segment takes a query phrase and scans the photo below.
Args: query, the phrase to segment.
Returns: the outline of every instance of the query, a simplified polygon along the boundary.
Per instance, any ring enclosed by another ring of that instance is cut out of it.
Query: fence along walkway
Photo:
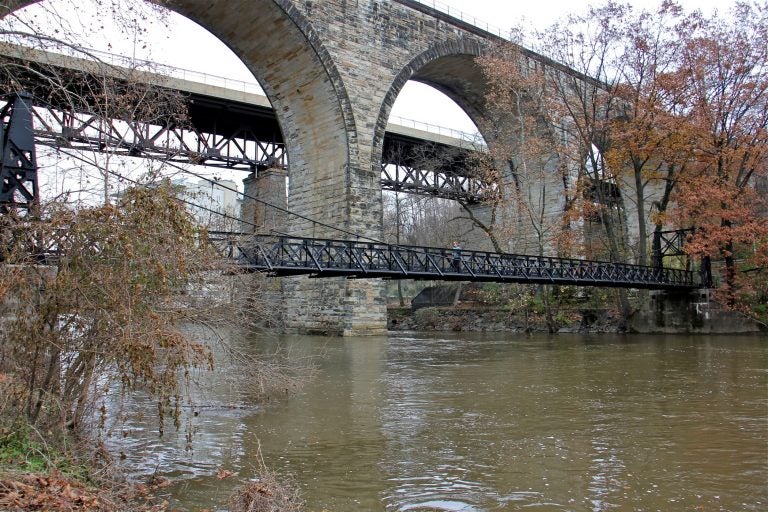
[[[210,239],[241,267],[250,271],[266,272],[274,276],[308,275],[315,277],[335,277],[442,280],[590,286],[656,289],[689,289],[698,287],[692,271],[617,263],[467,250],[461,250],[458,259],[451,249],[397,245],[369,242],[262,235],[241,235],[213,231]]]

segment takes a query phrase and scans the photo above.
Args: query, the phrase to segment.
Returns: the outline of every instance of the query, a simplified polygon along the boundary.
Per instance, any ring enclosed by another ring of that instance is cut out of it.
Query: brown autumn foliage
[[[167,510],[167,502],[156,503],[153,493],[157,490],[155,485],[124,485],[113,488],[96,488],[90,487],[77,480],[54,471],[48,474],[29,474],[7,475],[0,479],[0,509],[7,511],[69,511],[90,512],[161,512]]]
[[[4,510],[163,510],[143,485],[121,483],[104,448],[104,463],[92,464],[96,426],[112,427],[120,410],[110,407],[137,390],[155,400],[160,432],[170,424],[181,428],[181,407],[188,402],[194,369],[211,370],[216,355],[236,359],[248,384],[248,392],[256,397],[295,389],[310,370],[279,357],[259,358],[238,352],[223,339],[211,341],[210,332],[219,329],[224,337],[231,323],[242,318],[241,332],[249,323],[242,306],[258,306],[260,289],[232,298],[217,282],[244,278],[221,259],[168,184],[130,189],[116,205],[74,209],[58,204],[39,220],[29,218],[15,222],[6,217],[2,232],[4,245],[0,281],[3,329],[0,333],[0,451],[6,452],[0,460],[0,507]],[[59,474],[56,469],[61,464],[79,466],[85,478]],[[43,462],[30,465],[27,453],[42,454]],[[16,472],[26,468],[36,471],[34,476]],[[7,457],[10,449],[19,451],[16,459]],[[24,439],[41,439],[39,448]],[[201,330],[187,328],[190,324],[205,327]]]
[[[490,92],[486,97],[490,121],[484,132],[492,134],[489,145],[498,165],[506,169],[509,185],[501,196],[519,233],[533,233],[540,254],[582,255],[592,259],[627,260],[626,229],[621,203],[613,195],[617,176],[606,164],[603,154],[610,144],[610,120],[620,104],[610,85],[617,80],[607,74],[610,51],[620,33],[620,24],[626,8],[609,4],[601,8],[591,8],[583,17],[574,16],[531,38],[546,43],[541,52],[567,66],[567,71],[555,64],[542,62],[530,56],[514,44],[503,44],[487,57],[478,60],[490,84]],[[619,307],[625,319],[630,312],[625,290],[618,291]]]
[[[697,231],[687,243],[687,252],[697,256],[709,256],[723,263],[722,290],[729,304],[754,295],[754,275],[744,274],[743,270],[766,268],[765,246],[768,242],[768,225],[765,221],[765,197],[755,185],[768,177],[768,47],[764,44],[768,34],[768,4],[738,3],[733,10],[731,19],[702,19],[682,42],[682,60],[680,68],[674,77],[686,92],[683,115],[687,123],[694,152],[687,172],[680,177],[677,206],[682,222],[695,227]]]
[[[238,487],[228,499],[228,506],[230,511],[235,512],[298,512],[305,510],[304,501],[297,486],[265,468],[261,468],[257,480],[248,482]]]
[[[150,486],[123,483],[111,472],[108,454],[106,464],[88,461],[93,449],[93,429],[108,397],[140,389],[156,396],[161,423],[168,412],[175,419],[189,369],[212,365],[210,348],[182,334],[179,328],[179,293],[196,281],[195,274],[209,266],[211,258],[188,214],[175,198],[170,187],[132,189],[117,205],[75,209],[59,204],[44,210],[43,219],[5,217],[2,229],[3,248],[0,281],[3,329],[0,338],[0,446],[3,450],[0,507],[4,510],[82,510],[86,511],[163,510],[166,505],[155,503]],[[59,473],[58,466],[82,468],[74,474]]]
[[[115,383],[125,390],[141,388],[157,397],[162,420],[168,406],[176,414],[181,401],[181,377],[192,368],[212,366],[210,349],[184,336],[177,326],[181,304],[176,297],[194,282],[211,260],[194,224],[169,187],[133,188],[115,205],[74,210],[58,204],[44,220],[26,220],[15,225],[6,218],[3,261],[0,280],[3,284],[4,325],[0,357],[0,369],[23,384],[3,412],[6,419],[13,410],[31,427],[77,432]],[[36,265],[33,247],[49,250],[50,265]]]
[[[574,200],[574,193],[567,164],[565,143],[560,134],[561,128],[553,117],[551,89],[545,67],[533,65],[516,45],[502,45],[495,52],[478,60],[489,81],[489,92],[486,97],[486,107],[493,113],[483,131],[494,134],[489,147],[489,158],[507,168],[508,172],[491,177],[499,186],[498,194],[491,200],[503,202],[509,219],[505,226],[496,228],[504,239],[516,241],[515,252],[543,255],[555,246],[560,254],[567,254],[569,241],[565,239],[570,232],[564,228],[564,217],[553,212],[550,203],[554,187],[562,186],[564,193],[563,211],[567,211]],[[554,181],[548,177],[553,174],[558,177]]]
[[[766,244],[768,240],[765,191],[767,155],[768,83],[766,79],[768,7],[765,2],[738,2],[725,14],[686,13],[676,2],[664,1],[653,11],[633,9],[630,5],[610,1],[525,39],[543,41],[537,50],[583,75],[559,74],[526,58],[514,45],[507,45],[479,61],[493,86],[486,100],[496,119],[517,121],[518,131],[488,142],[496,147],[497,162],[507,162],[513,177],[522,169],[538,166],[548,157],[558,161],[533,181],[534,191],[549,177],[549,187],[562,177],[562,185],[549,193],[548,202],[560,201],[563,232],[577,242],[568,245],[588,258],[600,254],[595,242],[602,243],[605,257],[617,262],[629,258],[642,265],[650,262],[650,232],[695,227],[697,232],[687,241],[686,250],[695,262],[708,255],[721,270],[721,292],[729,304],[760,309],[765,307]],[[528,231],[540,232],[541,220],[520,208],[522,194],[503,196]],[[526,207],[540,213],[529,193]],[[599,237],[586,228],[597,226],[604,231]],[[561,247],[551,238],[549,248]],[[620,194],[614,202],[614,189]]]
[[[680,98],[686,93],[678,87],[669,87],[669,77],[679,63],[679,36],[685,33],[690,22],[678,4],[663,1],[654,11],[642,11],[626,16],[621,31],[621,48],[614,65],[618,71],[614,91],[620,102],[621,113],[610,120],[610,142],[605,152],[606,165],[615,172],[629,203],[633,206],[639,220],[634,253],[637,264],[649,264],[649,223],[661,232],[677,176],[685,165],[690,153],[686,130],[681,129],[683,121],[679,114]]]

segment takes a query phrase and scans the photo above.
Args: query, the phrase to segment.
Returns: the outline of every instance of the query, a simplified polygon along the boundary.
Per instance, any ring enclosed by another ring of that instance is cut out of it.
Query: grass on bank
[[[160,486],[160,482],[147,485],[139,484],[129,484],[119,479],[110,469],[108,461],[78,461],[68,449],[51,446],[46,440],[44,434],[28,427],[11,428],[0,426],[0,510],[13,511],[45,510],[50,511],[116,512],[120,511],[159,512],[167,510],[168,503],[155,498],[154,493]]]

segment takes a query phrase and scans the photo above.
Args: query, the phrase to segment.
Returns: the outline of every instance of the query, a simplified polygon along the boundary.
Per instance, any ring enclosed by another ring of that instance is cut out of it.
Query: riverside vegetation
[[[188,389],[195,385],[195,372],[211,370],[215,363],[210,342],[195,339],[187,324],[204,325],[209,336],[223,325],[254,326],[260,303],[246,290],[259,290],[258,276],[241,275],[223,264],[169,185],[132,188],[114,205],[74,209],[58,204],[46,209],[38,219],[4,219],[0,277],[0,302],[3,311],[0,339],[0,508],[7,510],[163,510],[168,504],[152,497],[163,481],[124,482],[104,444],[104,437],[119,432],[120,412],[114,405],[129,394],[139,392],[155,400],[159,436],[166,428],[187,429],[191,437],[191,424],[182,424],[181,408],[188,404]],[[215,339],[226,357],[249,358],[242,381],[252,383],[254,395],[263,396],[298,388],[310,369],[278,356],[267,360],[232,352],[225,337]],[[34,248],[54,248],[56,257],[47,265],[37,264]],[[209,285],[212,272],[219,286],[237,286],[237,292],[219,293]],[[265,471],[261,486],[279,487],[277,478]],[[248,502],[248,489],[239,492],[236,503]]]

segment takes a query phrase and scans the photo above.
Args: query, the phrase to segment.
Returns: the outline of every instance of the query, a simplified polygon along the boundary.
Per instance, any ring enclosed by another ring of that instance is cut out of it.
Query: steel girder
[[[253,131],[244,126],[227,136],[200,131],[193,126],[184,126],[173,124],[159,125],[138,121],[125,121],[114,119],[107,119],[87,113],[64,111],[49,107],[38,107],[33,110],[37,126],[33,132],[40,143],[56,148],[65,147],[81,150],[100,151],[109,150],[121,155],[158,158],[179,163],[186,163],[251,171],[258,168],[283,167],[287,164],[284,143],[260,140]]]
[[[662,266],[663,258],[669,256],[688,256],[683,248],[688,236],[694,233],[694,228],[666,231],[655,231],[653,239],[653,258],[655,266]]]
[[[181,164],[186,163],[248,171],[273,167],[286,168],[288,164],[285,145],[281,142],[260,140],[255,132],[246,127],[226,136],[201,131],[194,127],[170,124],[164,126],[136,121],[108,120],[92,114],[58,110],[51,107],[38,107],[32,110],[36,122],[35,137],[40,144],[55,148],[65,147],[78,150],[97,151],[110,151],[126,156],[158,158]],[[478,178],[467,175],[465,170],[455,173],[410,167],[405,164],[382,162],[381,184],[383,189],[438,197],[462,201],[468,204],[477,204],[497,193],[495,185]]]
[[[652,253],[653,265],[657,268],[663,268],[664,257],[684,257],[686,269],[690,267],[690,257],[684,249],[684,245],[688,241],[688,237],[696,233],[694,228],[683,229],[667,231],[655,231],[652,244]],[[714,284],[711,265],[711,261],[709,256],[705,256],[701,258],[699,273],[702,287],[711,288]]]
[[[416,168],[401,164],[383,162],[381,183],[384,190],[388,190],[432,196],[456,200],[469,204],[478,204],[484,200],[492,198],[497,191],[495,185],[480,179],[462,174],[450,174],[445,172]]]

